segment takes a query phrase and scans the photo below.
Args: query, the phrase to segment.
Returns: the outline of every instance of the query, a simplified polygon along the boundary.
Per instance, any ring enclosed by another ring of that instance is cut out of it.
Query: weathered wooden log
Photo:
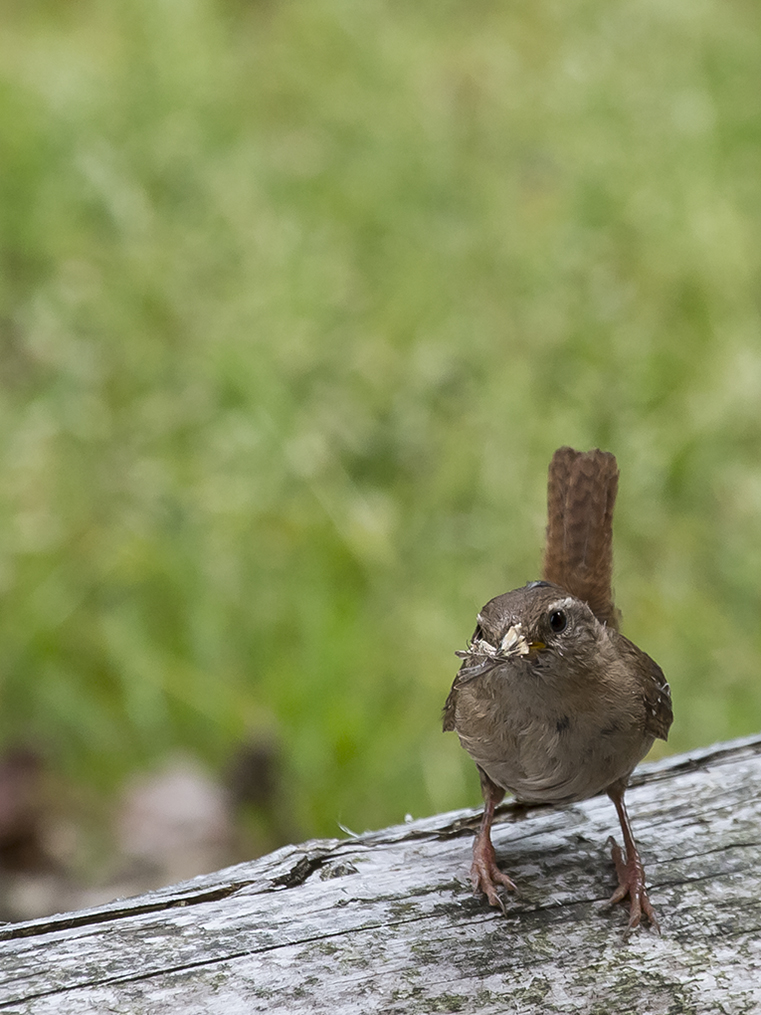
[[[470,836],[478,821],[478,810],[449,813],[341,841],[313,841],[170,888],[80,912],[0,928],[0,1010],[22,1015],[71,1015],[85,1012],[237,1015],[252,1012],[409,1013],[413,1012],[610,1013],[748,1013],[761,1011],[761,914],[758,871],[761,867],[761,736],[645,765],[636,772],[627,798],[664,933],[641,928],[624,942],[627,908],[600,909],[617,882],[605,840],[617,831],[614,809],[606,797],[556,809],[502,805],[494,835],[498,858],[518,884],[521,894],[510,899],[507,918],[471,895],[468,880]]]

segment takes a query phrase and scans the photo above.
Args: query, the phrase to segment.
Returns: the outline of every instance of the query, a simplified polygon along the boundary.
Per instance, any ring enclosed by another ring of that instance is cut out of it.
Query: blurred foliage
[[[761,8],[744,0],[436,1],[364,0],[5,0],[0,15],[0,742],[40,743],[61,770],[103,792],[173,748],[190,748],[220,769],[240,741],[260,733],[280,740],[298,835],[337,834],[339,821],[357,830],[479,800],[474,768],[438,716],[478,608],[490,597],[537,576],[543,539],[545,467],[559,444],[612,449],[623,470],[616,523],[617,589],[626,631],[661,663],[672,683],[677,717],[669,747],[675,750],[761,729],[761,331],[759,324],[761,281]]]

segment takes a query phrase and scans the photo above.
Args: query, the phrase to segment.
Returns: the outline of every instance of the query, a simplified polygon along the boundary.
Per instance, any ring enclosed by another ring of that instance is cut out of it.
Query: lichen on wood
[[[236,1015],[245,1012],[407,1013],[424,1012],[611,1013],[748,1013],[761,1011],[761,908],[758,875],[761,864],[761,740],[758,736],[641,767],[627,797],[663,932],[660,937],[645,927],[623,941],[627,909],[601,910],[616,881],[605,840],[617,831],[614,810],[605,796],[562,808],[501,806],[493,835],[499,861],[519,885],[520,894],[510,897],[507,917],[472,896],[468,882],[471,835],[479,819],[477,809],[443,814],[350,839],[313,841],[176,886],[93,909],[0,928],[0,1009],[19,1015],[73,1015],[86,1012]]]

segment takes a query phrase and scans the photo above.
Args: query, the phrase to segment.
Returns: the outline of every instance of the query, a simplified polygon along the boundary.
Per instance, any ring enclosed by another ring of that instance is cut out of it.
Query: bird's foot
[[[630,916],[624,939],[640,925],[643,915],[660,935],[660,927],[647,893],[643,864],[636,849],[628,856],[610,836],[607,844],[612,847],[611,852],[618,876],[619,886],[602,908],[607,909],[629,897]]]
[[[491,906],[499,907],[506,916],[506,908],[504,900],[497,890],[499,886],[511,891],[518,891],[512,879],[502,872],[497,865],[495,852],[489,836],[478,834],[474,842],[473,849],[473,861],[471,869],[471,880],[475,894],[481,892],[486,896]]]

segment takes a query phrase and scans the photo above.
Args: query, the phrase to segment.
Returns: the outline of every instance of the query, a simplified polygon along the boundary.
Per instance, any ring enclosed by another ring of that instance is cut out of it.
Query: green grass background
[[[761,112],[761,8],[748,0],[362,0],[3,0],[0,26],[0,743],[37,742],[66,776],[108,796],[127,774],[183,747],[220,769],[239,740],[267,733],[281,743],[296,835],[338,834],[338,821],[359,830],[479,800],[474,767],[452,736],[440,733],[439,713],[478,608],[490,597],[537,576],[543,538],[546,465],[560,443],[613,450],[622,472],[616,523],[616,587],[626,632],[660,662],[672,683],[676,716],[669,750],[761,730]]]

